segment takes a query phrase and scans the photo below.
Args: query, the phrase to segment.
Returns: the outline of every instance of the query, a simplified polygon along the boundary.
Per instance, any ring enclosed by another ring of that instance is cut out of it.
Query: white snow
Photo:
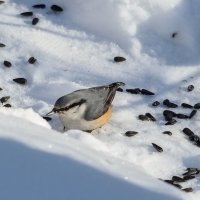
[[[162,104],[156,108],[150,106],[155,100],[162,101],[167,98],[180,106],[172,110],[178,113],[190,114],[191,109],[183,109],[180,105],[184,102],[193,105],[199,102],[200,95],[199,80],[200,55],[199,40],[200,31],[199,24],[200,15],[199,11],[200,5],[199,0],[137,0],[133,1],[127,0],[63,0],[37,2],[33,0],[6,0],[4,4],[0,4],[0,43],[5,43],[6,47],[0,49],[0,87],[4,90],[0,91],[0,98],[4,96],[10,96],[9,102],[13,108],[0,108],[1,119],[0,124],[0,199],[36,199],[40,200],[59,199],[141,199],[158,200],[179,199],[196,200],[200,199],[200,179],[198,174],[195,178],[182,184],[183,188],[192,187],[194,192],[186,193],[158,179],[170,179],[175,175],[181,176],[187,167],[193,167],[200,168],[200,149],[190,142],[182,132],[183,128],[188,127],[199,136],[199,112],[190,120],[178,119],[176,124],[172,126],[166,126],[162,113],[165,108]],[[59,97],[79,89],[108,84],[116,81],[122,81],[126,83],[124,90],[130,88],[145,88],[157,94],[153,96],[132,95],[126,92],[118,92],[113,103],[113,114],[108,124],[90,134],[75,129],[63,133],[63,128],[57,116],[48,122],[41,117],[51,110],[55,102]],[[31,25],[32,17],[21,17],[20,12],[34,11],[34,17],[41,19],[36,26]],[[138,115],[149,112],[157,118],[156,122],[138,120]],[[15,83],[11,80],[20,77],[27,78],[27,85],[22,86]],[[65,10],[61,13],[56,14],[49,8],[53,4],[59,5]],[[122,63],[113,63],[114,56],[124,56],[127,60]],[[47,9],[35,9],[31,6],[38,3],[46,3]],[[124,133],[129,130],[138,131],[137,135],[133,137],[125,137]],[[155,143],[162,147],[164,151],[160,154],[152,147],[151,143]],[[28,60],[32,55],[37,59],[37,63],[33,65],[29,64]],[[6,68],[3,64],[4,59],[12,62],[12,67]],[[192,83],[195,87],[192,92],[188,92],[186,87]],[[166,130],[173,132],[172,137],[161,133]],[[172,33],[178,34],[173,38]]]

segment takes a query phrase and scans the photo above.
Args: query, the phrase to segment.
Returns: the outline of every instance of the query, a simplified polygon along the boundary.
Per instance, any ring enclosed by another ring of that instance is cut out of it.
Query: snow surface
[[[0,43],[6,44],[6,48],[0,48],[1,61],[0,74],[1,97],[10,96],[9,102],[13,108],[1,108],[0,133],[0,152],[1,156],[0,173],[0,199],[78,199],[174,199],[200,199],[200,176],[183,184],[183,188],[192,187],[194,191],[190,193],[183,192],[163,182],[158,179],[169,179],[174,175],[181,175],[187,167],[195,167],[200,168],[200,149],[192,144],[181,131],[187,126],[199,136],[199,112],[192,120],[179,120],[174,126],[166,126],[162,113],[165,108],[163,105],[153,108],[150,104],[156,100],[162,102],[166,97],[180,106],[173,111],[188,114],[192,110],[180,108],[181,102],[189,103],[193,105],[199,102],[200,82],[199,78],[200,30],[199,26],[200,12],[200,2],[196,0],[131,0],[64,0],[50,0],[41,2],[20,0],[9,0],[0,5]],[[73,130],[63,133],[63,128],[56,116],[48,123],[41,117],[51,110],[57,98],[78,89],[108,84],[117,81],[122,81],[126,83],[125,89],[138,87],[147,89],[155,92],[156,96],[144,96],[118,92],[113,103],[113,114],[108,124],[90,134],[81,131]],[[157,118],[156,122],[143,122],[138,120],[138,114],[151,113]],[[36,26],[31,25],[32,17],[23,17],[18,14],[31,10],[40,20]],[[49,9],[52,4],[58,4],[64,8],[64,12],[56,14]],[[22,76],[27,79],[27,86],[18,85],[11,80]],[[113,57],[118,55],[126,57],[127,61],[119,64],[113,62]],[[128,129],[140,132],[136,136],[129,138],[123,135]],[[47,5],[47,9],[33,9],[32,5],[43,2]],[[151,145],[152,141],[164,149],[163,153],[156,152]],[[27,62],[31,55],[38,59],[37,63],[32,65]],[[3,66],[3,60],[8,60],[13,63],[11,69]],[[194,84],[195,88],[193,92],[186,92],[189,84]],[[166,130],[172,131],[172,137],[161,133]],[[172,35],[175,32],[179,33],[173,39]]]

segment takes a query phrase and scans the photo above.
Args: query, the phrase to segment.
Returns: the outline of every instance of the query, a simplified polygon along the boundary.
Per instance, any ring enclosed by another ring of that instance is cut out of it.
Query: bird
[[[123,82],[116,82],[106,85],[77,90],[69,94],[63,96],[57,99],[52,110],[45,115],[48,116],[54,114],[58,114],[59,117],[64,127],[64,131],[72,129],[83,130],[81,131],[91,132],[96,129],[101,127],[108,122],[111,116],[112,112],[112,103],[118,88],[125,85]]]

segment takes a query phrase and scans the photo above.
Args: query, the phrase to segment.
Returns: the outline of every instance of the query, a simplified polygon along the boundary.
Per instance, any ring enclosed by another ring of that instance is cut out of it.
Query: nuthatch
[[[107,122],[111,116],[112,108],[111,104],[115,96],[117,89],[121,86],[126,85],[122,82],[116,82],[109,85],[94,87],[86,89],[78,90],[66,95],[59,98],[55,103],[53,110],[46,115],[47,116],[53,114],[58,114],[60,119],[64,126],[65,130],[73,129],[77,129],[85,131],[91,131],[102,126],[107,123]]]

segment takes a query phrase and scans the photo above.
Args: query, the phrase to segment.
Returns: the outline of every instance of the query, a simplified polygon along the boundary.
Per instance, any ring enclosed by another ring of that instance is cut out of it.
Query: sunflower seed
[[[194,190],[191,188],[185,188],[181,190],[187,192],[192,192]]]
[[[192,110],[192,111],[189,116],[189,119],[193,118],[196,114],[197,112],[197,110]]]
[[[173,176],[172,179],[174,182],[183,182],[186,181],[182,178],[177,176]]]
[[[200,109],[200,103],[198,103],[194,105],[195,110],[196,109]]]
[[[28,17],[30,16],[33,16],[33,12],[24,12],[19,15],[23,16]]]
[[[10,96],[5,96],[1,98],[0,101],[2,104],[6,102],[10,99]]]
[[[24,78],[17,78],[13,79],[13,81],[19,84],[23,85],[27,83],[27,80]]]
[[[2,43],[0,43],[0,47],[5,47],[6,45]]]
[[[164,116],[166,121],[171,121],[173,117],[176,117],[176,113],[172,111],[168,110],[164,110],[163,113]]]
[[[141,94],[146,95],[156,95],[154,93],[145,89],[142,89],[141,92]]]
[[[185,128],[182,130],[184,134],[185,133],[187,136],[191,137],[189,136],[194,136],[195,135],[189,128]]]
[[[64,9],[57,5],[52,5],[51,8],[53,11],[58,12],[62,12],[63,10]]]
[[[127,131],[124,135],[128,137],[131,137],[136,135],[137,134],[139,133],[135,131]]]
[[[193,108],[193,106],[189,104],[185,103],[183,103],[180,105],[184,108]]]
[[[190,85],[187,87],[187,91],[190,92],[194,89],[194,86],[192,85]]]
[[[155,117],[150,114],[152,113],[147,113],[145,114],[149,119],[151,121],[156,121]]]
[[[149,121],[149,118],[145,115],[139,115],[138,118],[143,121]]]
[[[7,61],[5,61],[3,62],[4,66],[9,67],[13,66],[12,65],[11,62]]]
[[[0,5],[1,4],[5,3],[5,1],[0,1]]]
[[[159,152],[163,152],[163,149],[161,147],[154,143],[152,143],[153,147]]]
[[[35,17],[34,19],[33,17],[32,24],[32,25],[36,25],[39,21],[39,18]]]
[[[133,94],[141,94],[141,90],[138,88],[134,88],[136,89],[126,89],[127,92]]]
[[[121,62],[126,61],[126,58],[120,56],[116,56],[115,58],[114,56],[114,62]]]
[[[28,61],[30,64],[34,64],[37,60],[36,58],[32,57],[31,56],[28,60]]]
[[[174,125],[177,121],[175,119],[171,119],[171,120],[164,124],[167,125]]]
[[[172,133],[173,132],[167,131],[161,132],[164,134],[170,135],[171,137]]]
[[[180,119],[188,119],[189,117],[187,115],[183,114],[178,113],[180,114],[176,114],[176,117]]]
[[[156,101],[152,103],[152,106],[156,107],[161,104],[160,103],[160,102]]]
[[[34,5],[31,7],[36,8],[42,9],[46,8],[46,5],[45,4],[38,4]]]
[[[8,107],[6,108],[12,107],[11,104],[5,104],[4,107]]]

